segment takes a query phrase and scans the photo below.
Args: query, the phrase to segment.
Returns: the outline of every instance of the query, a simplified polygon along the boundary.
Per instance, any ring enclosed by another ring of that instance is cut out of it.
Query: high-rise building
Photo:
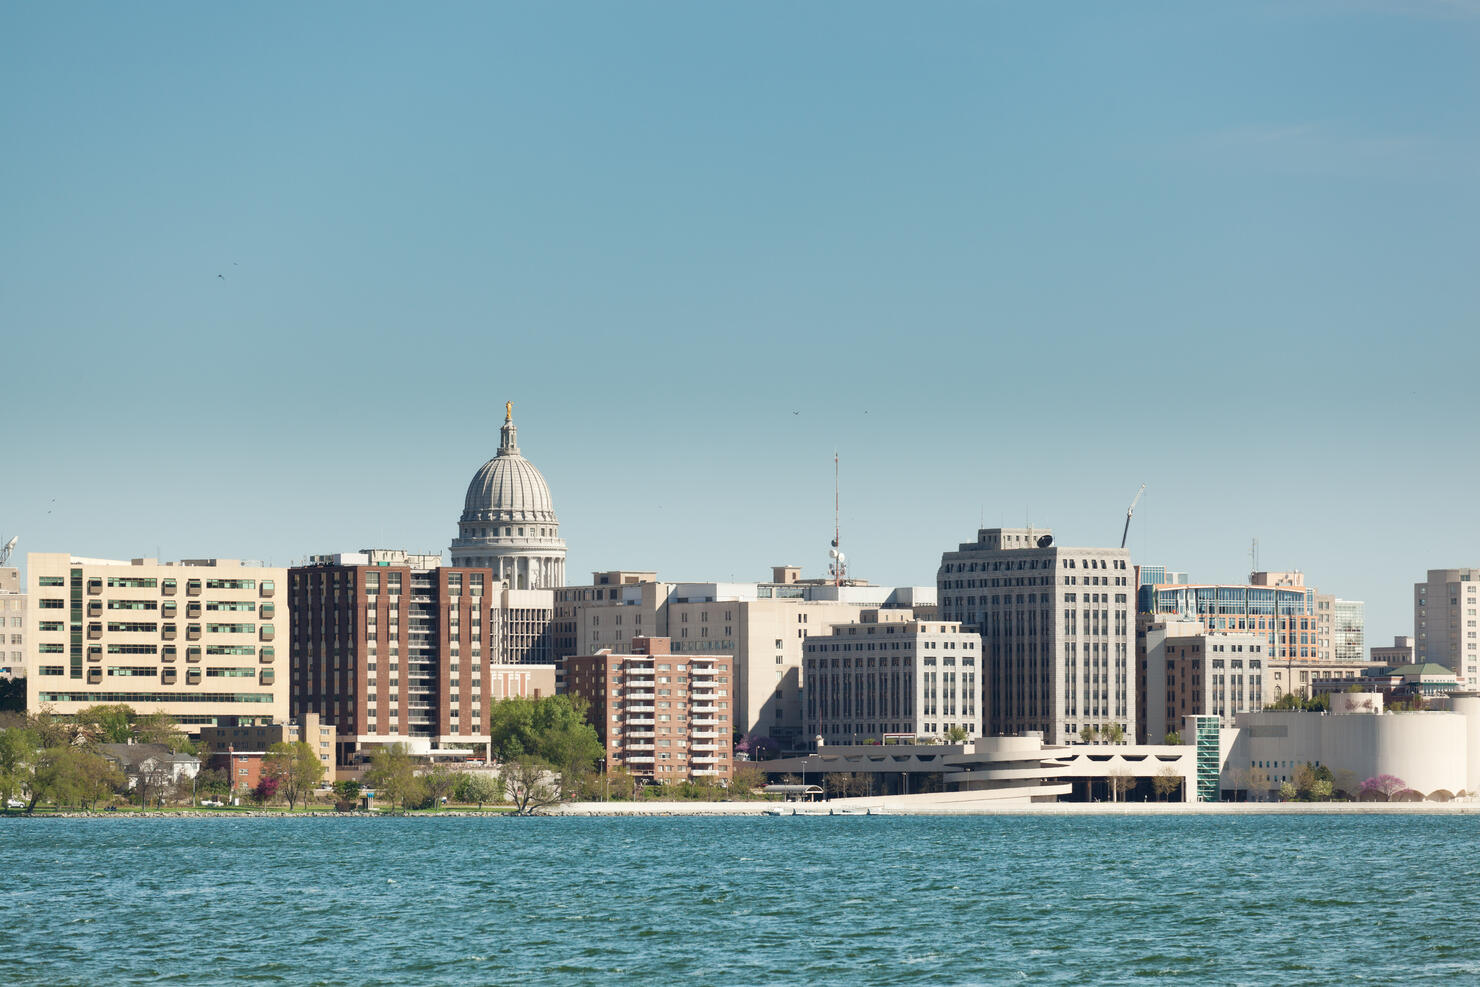
[[[785,750],[801,749],[811,740],[802,727],[803,643],[810,634],[827,634],[833,624],[856,620],[865,608],[912,608],[917,615],[933,615],[935,593],[931,587],[877,587],[855,579],[839,586],[830,580],[802,580],[796,566],[777,566],[770,582],[659,582],[653,572],[626,570],[593,573],[592,585],[556,589],[557,654],[592,654],[602,648],[623,649],[633,635],[669,637],[673,654],[726,654],[734,658],[733,723],[739,731],[771,737]]]
[[[1417,662],[1441,663],[1455,672],[1463,690],[1480,689],[1480,619],[1480,568],[1428,570],[1426,582],[1416,583],[1414,589],[1414,626]]]
[[[1333,603],[1332,644],[1332,660],[1340,662],[1363,662],[1367,657],[1365,642],[1365,608],[1363,602],[1334,598]]]
[[[476,472],[467,489],[464,508],[451,549],[452,566],[466,568],[490,568],[510,590],[551,589],[565,584],[566,545],[559,537],[559,527],[548,485],[540,471],[520,453],[510,405],[506,405],[506,417],[497,454]]]
[[[703,779],[727,781],[733,773],[731,749],[732,669],[730,655],[673,655],[666,638],[637,638],[621,654],[602,648],[593,655],[569,656],[561,663],[561,690],[586,701],[589,717],[613,765],[621,765],[634,774],[663,782]]]
[[[829,744],[847,744],[894,735],[945,739],[954,727],[964,730],[968,738],[981,736],[982,696],[981,637],[955,622],[916,619],[911,610],[865,609],[857,621],[833,625],[829,634],[808,636],[804,641],[805,730]]]
[[[1299,583],[1274,583],[1246,585],[1186,584],[1141,586],[1138,593],[1137,613],[1201,620],[1209,631],[1247,631],[1261,634],[1267,639],[1266,658],[1318,660],[1316,591]],[[1268,574],[1254,573],[1257,578]]]
[[[27,630],[27,708],[69,715],[93,704],[127,704],[140,713],[167,712],[189,733],[220,722],[268,724],[288,714],[287,662],[277,659],[278,629],[287,627],[288,613],[277,611],[288,570],[222,559],[160,563],[152,558],[121,561],[82,558],[60,553],[30,553],[26,564],[30,601]]]
[[[25,676],[25,634],[27,597],[20,584],[18,568],[13,567],[0,567],[0,678],[13,679]]]
[[[403,552],[380,550],[314,557],[311,565],[289,569],[289,606],[292,617],[292,715],[315,713],[337,730],[340,764],[363,746],[402,742],[416,749],[471,748],[488,743],[487,721],[494,688],[491,669],[498,639],[498,584],[491,569],[440,566],[440,556],[409,556]]]
[[[981,634],[986,673],[983,685],[987,735],[1041,731],[1047,743],[1062,743],[1077,736],[1084,725],[1099,728],[1117,722],[1128,737],[1136,728],[1136,694],[1131,654],[1132,573],[1126,549],[1054,546],[1051,529],[980,529],[975,540],[943,554],[938,576],[939,612],[941,620],[957,622]]]

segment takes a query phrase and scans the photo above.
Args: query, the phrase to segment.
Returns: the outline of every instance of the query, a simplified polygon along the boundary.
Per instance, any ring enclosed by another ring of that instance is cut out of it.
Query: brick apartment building
[[[560,689],[589,703],[588,715],[609,755],[611,766],[622,765],[635,775],[659,781],[712,780],[727,782],[733,773],[732,753],[733,661],[729,655],[672,654],[670,639],[661,637],[634,637],[629,654],[602,649],[593,655],[567,657],[562,663]]]

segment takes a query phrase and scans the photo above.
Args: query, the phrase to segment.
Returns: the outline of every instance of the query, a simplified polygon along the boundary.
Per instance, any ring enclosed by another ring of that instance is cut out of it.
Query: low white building
[[[1234,729],[1222,731],[1221,787],[1226,791],[1247,790],[1251,771],[1267,777],[1268,791],[1276,791],[1283,782],[1293,782],[1301,765],[1326,766],[1337,778],[1338,789],[1360,785],[1363,780],[1387,774],[1401,780],[1407,787],[1427,795],[1446,791],[1452,794],[1480,792],[1480,693],[1454,694],[1451,711],[1398,712],[1384,711],[1381,694],[1347,693],[1337,695],[1338,707],[1348,712],[1316,713],[1278,711],[1241,713]]]

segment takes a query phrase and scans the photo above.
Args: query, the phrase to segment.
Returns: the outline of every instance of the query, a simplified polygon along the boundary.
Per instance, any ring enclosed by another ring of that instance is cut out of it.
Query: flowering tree
[[[263,776],[256,787],[251,790],[249,797],[255,803],[260,805],[270,802],[277,796],[279,785],[278,779],[268,776]]]
[[[1380,795],[1383,799],[1387,799],[1408,787],[1406,782],[1392,775],[1384,774],[1365,779],[1362,783],[1359,792],[1359,797],[1365,796]]]

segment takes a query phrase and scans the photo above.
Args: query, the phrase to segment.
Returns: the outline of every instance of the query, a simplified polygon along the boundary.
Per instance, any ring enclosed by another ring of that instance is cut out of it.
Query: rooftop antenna
[[[1251,539],[1250,555],[1252,568],[1250,573],[1259,572],[1258,553],[1258,539],[1255,537]]]
[[[1133,514],[1135,508],[1146,488],[1146,484],[1143,481],[1127,510],[1120,549],[1124,549],[1127,541],[1129,527]]]
[[[839,457],[835,450],[834,460],[835,474],[835,531],[829,552],[830,561],[829,572],[833,578],[834,587],[840,587],[846,576],[846,557],[840,549],[839,492]]]
[[[18,536],[12,536],[0,550],[0,566],[4,566],[9,560],[18,541]]]

